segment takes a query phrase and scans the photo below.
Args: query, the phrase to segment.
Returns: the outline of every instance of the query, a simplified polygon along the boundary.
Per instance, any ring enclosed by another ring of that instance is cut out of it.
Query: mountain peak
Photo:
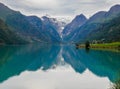
[[[82,14],[78,15],[75,17],[76,18],[72,20],[72,23],[74,23],[78,24],[79,22],[80,25],[87,21],[87,18]]]
[[[81,14],[77,16],[84,17],[86,18],[84,14]]]
[[[93,20],[94,19],[98,18],[99,16],[99,18],[104,16],[106,13],[106,11],[100,11],[98,12],[91,17],[89,18]]]
[[[62,33],[67,35],[74,31],[75,29],[83,25],[87,20],[87,18],[82,14],[78,15],[72,20],[72,22],[67,25],[66,26]]]
[[[115,4],[117,5],[112,6],[109,11],[108,10],[107,16],[115,17],[119,15],[120,13],[120,5],[119,4]]]
[[[6,6],[2,3],[0,3],[0,6]]]
[[[78,15],[74,18],[79,21],[80,20],[87,20],[87,18],[82,14]]]
[[[7,6],[2,3],[0,3],[0,9],[7,9],[11,10],[11,9],[7,7]]]
[[[120,9],[120,4],[117,4],[113,6],[109,9],[112,10]]]
[[[5,5],[1,3],[0,4],[0,8],[1,10],[6,9],[7,9],[9,8]]]

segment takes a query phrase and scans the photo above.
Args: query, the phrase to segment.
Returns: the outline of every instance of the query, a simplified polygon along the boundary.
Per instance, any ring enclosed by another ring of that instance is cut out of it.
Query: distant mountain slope
[[[103,29],[100,27],[104,25],[103,24],[105,25],[107,23],[111,23],[111,20],[113,20],[120,16],[120,5],[116,5],[112,7],[111,7],[109,11],[108,12],[102,11],[99,12],[94,15],[81,26],[79,28],[79,26],[77,27],[76,25],[76,29],[70,32],[70,34],[65,36],[64,37],[63,39],[67,42],[73,42],[71,43],[81,42],[85,42],[88,38],[89,37],[90,40],[91,39],[93,38],[90,38],[91,37],[93,36],[94,38],[93,34],[97,34],[96,33],[96,31]],[[118,31],[119,34],[119,31],[118,30],[114,30],[114,32],[113,32],[110,34],[108,35],[112,37],[112,33],[115,34],[113,33],[117,33],[116,31]],[[104,34],[104,32],[106,30],[102,30]],[[91,36],[88,35],[92,34]],[[100,33],[98,33],[98,34],[102,34]],[[110,28],[109,26],[108,28]],[[99,35],[98,37],[100,37]],[[97,38],[97,35],[96,36]]]

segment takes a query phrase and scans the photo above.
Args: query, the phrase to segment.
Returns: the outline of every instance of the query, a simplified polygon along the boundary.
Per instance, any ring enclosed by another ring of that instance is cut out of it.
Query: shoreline
[[[115,50],[113,51],[118,50],[116,51],[120,52],[120,42],[113,42],[115,43],[111,43],[97,44],[90,44],[90,47],[88,48],[92,49],[105,50]],[[78,44],[80,45],[76,46],[78,48],[85,48],[85,44]]]

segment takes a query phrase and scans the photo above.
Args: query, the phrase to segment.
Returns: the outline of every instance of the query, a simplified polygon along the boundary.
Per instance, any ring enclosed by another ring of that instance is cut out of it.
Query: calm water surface
[[[98,50],[91,50],[87,51],[84,49],[77,49],[73,46],[66,45],[59,46],[61,45],[53,45],[41,44],[37,45],[14,46],[0,46],[0,89],[111,89],[114,87],[119,87],[118,89],[120,89],[120,54],[119,52],[102,51]]]

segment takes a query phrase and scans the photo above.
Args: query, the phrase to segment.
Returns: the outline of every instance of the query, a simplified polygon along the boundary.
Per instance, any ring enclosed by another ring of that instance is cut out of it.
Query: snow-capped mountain
[[[56,29],[56,30],[59,34],[61,38],[62,36],[62,32],[65,27],[70,20],[71,19],[60,17],[56,17],[54,18],[49,15],[45,15],[47,16],[44,16],[41,18],[43,22],[50,25],[55,29]]]

